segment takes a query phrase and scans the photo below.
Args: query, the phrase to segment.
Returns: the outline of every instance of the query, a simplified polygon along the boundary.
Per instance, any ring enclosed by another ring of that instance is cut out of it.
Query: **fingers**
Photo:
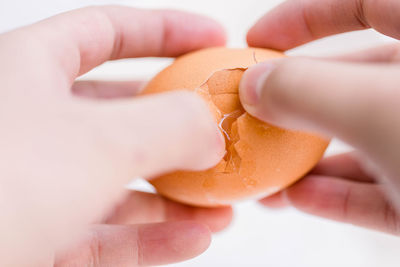
[[[189,169],[198,170],[210,167],[218,163],[223,156],[225,148],[224,139],[207,106],[201,98],[190,92],[174,92],[170,93],[136,98],[132,100],[94,101],[79,99],[75,101],[55,102],[48,101],[47,108],[33,110],[31,116],[32,120],[22,119],[8,125],[7,130],[3,132],[1,143],[7,156],[2,166],[11,166],[5,170],[4,184],[7,189],[1,194],[2,203],[9,203],[1,209],[7,214],[0,224],[5,230],[9,224],[18,229],[17,234],[13,231],[1,237],[10,249],[6,251],[21,251],[30,259],[45,251],[60,247],[74,239],[86,226],[107,214],[126,192],[123,187],[136,176],[149,177],[178,169]],[[21,145],[16,146],[8,145],[16,142]],[[40,150],[40,158],[36,155]],[[33,179],[25,179],[27,175]],[[28,133],[23,131],[29,129]]]
[[[216,232],[222,230],[229,224],[232,219],[232,207],[212,208],[201,208],[193,207],[177,203],[166,199],[158,195],[141,192],[131,192],[123,202],[115,210],[108,218],[105,222],[109,224],[130,224],[151,223],[169,221],[193,220],[208,226],[212,232]]]
[[[169,222],[168,223],[132,226],[100,225],[93,228],[86,239],[75,248],[69,251],[63,253],[56,258],[55,266],[59,267],[84,266],[113,266],[117,267],[130,266],[144,266],[168,264],[185,260],[192,258],[202,253],[209,246],[210,240],[210,232],[205,226],[192,222]]]
[[[375,183],[375,179],[363,168],[359,158],[356,156],[355,152],[346,153],[332,156],[322,159],[310,173],[310,175],[317,176],[321,178],[334,178],[354,181],[368,183]],[[291,204],[289,202],[286,197],[288,195],[281,191],[273,195],[264,198],[258,201],[263,205],[269,208],[283,208]]]
[[[332,156],[322,159],[310,173],[310,175],[317,176],[321,178],[334,178],[369,183],[375,183],[373,176],[369,175],[367,171],[363,167],[355,153],[355,152],[346,153]],[[269,208],[284,208],[290,204],[286,197],[288,195],[281,191],[277,193],[259,200],[261,204]]]
[[[374,0],[350,0],[346,1],[338,0],[329,0],[325,1],[311,0],[292,0],[285,2],[271,11],[258,21],[251,29],[248,34],[247,38],[249,46],[274,48],[280,50],[286,50],[300,45],[326,36],[349,31],[365,29],[370,27],[374,28],[382,33],[395,38],[400,38],[400,31],[397,26],[397,15],[400,10],[400,2],[396,0],[388,0],[384,1]]]
[[[120,159],[120,169],[126,171],[130,178],[137,176],[149,178],[162,173],[179,169],[188,170],[200,170],[212,167],[219,162],[225,152],[224,139],[205,103],[192,92],[180,91],[157,95],[140,97],[134,100],[118,101],[111,103],[84,103],[84,113],[93,130],[102,143],[110,147],[108,153],[110,158]]]
[[[55,64],[63,69],[72,84],[77,76],[108,60],[132,57],[157,56],[175,56],[204,47],[221,45],[225,44],[225,36],[222,27],[214,21],[199,15],[176,11],[166,10],[142,10],[126,7],[110,6],[92,7],[77,10],[59,15],[36,24],[24,30],[35,39],[39,39],[52,58],[56,60]]]
[[[311,174],[316,175],[331,177],[336,177],[361,182],[374,183],[375,181],[372,175],[371,175],[364,169],[360,160],[354,152],[350,152],[329,157],[322,159],[318,164],[311,172]]]
[[[102,81],[78,81],[73,84],[72,89],[73,94],[78,96],[90,98],[110,99],[119,98],[132,97],[140,92],[145,84],[145,81],[124,81],[120,82]]]
[[[243,76],[240,87],[240,95],[242,103],[248,112],[261,119],[280,126],[318,132],[330,136],[336,136],[359,149],[363,152],[367,152],[380,162],[390,162],[391,168],[397,166],[393,160],[392,147],[399,142],[397,137],[400,133],[397,117],[392,115],[398,113],[399,107],[394,99],[398,99],[400,95],[396,85],[398,79],[397,68],[379,65],[362,65],[351,63],[334,62],[297,58],[261,63],[249,69]]]
[[[394,234],[399,234],[400,226],[400,217],[392,205],[385,197],[381,187],[377,185],[361,183],[328,177],[323,177],[316,175],[310,175],[285,191],[286,197],[290,204],[301,211],[322,217],[348,223],[383,231]]]

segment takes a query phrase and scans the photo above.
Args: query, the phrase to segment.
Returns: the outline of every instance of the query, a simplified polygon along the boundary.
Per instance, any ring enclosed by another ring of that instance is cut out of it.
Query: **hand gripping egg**
[[[144,94],[160,93],[168,91],[185,89],[194,91],[206,101],[225,137],[226,143],[226,153],[223,159],[214,167],[208,170],[199,172],[189,171],[179,171],[167,174],[150,181],[160,194],[168,198],[191,205],[211,207],[225,205],[241,199],[267,196],[277,192],[293,183],[313,168],[323,155],[328,144],[327,140],[312,134],[278,128],[263,122],[251,116],[245,112],[240,103],[238,92],[240,80],[245,70],[250,66],[269,59],[283,57],[284,54],[271,50],[250,48],[242,49],[232,49],[219,47],[202,50],[185,55],[179,58],[171,65],[162,71],[151,80],[144,90]]]

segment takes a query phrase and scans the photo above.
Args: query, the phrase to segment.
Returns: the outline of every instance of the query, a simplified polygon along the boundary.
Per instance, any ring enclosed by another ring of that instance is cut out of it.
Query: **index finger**
[[[396,0],[327,0],[323,1],[317,0],[289,0],[280,5],[268,13],[257,22],[249,31],[247,37],[248,44],[251,46],[272,48],[280,50],[287,50],[314,40],[322,38],[327,36],[350,31],[366,29],[371,27],[386,35],[396,38],[400,38],[400,29],[397,27],[398,23],[398,14],[400,11],[400,1]]]
[[[160,56],[174,57],[190,51],[210,46],[216,46],[225,44],[225,35],[223,29],[216,21],[199,15],[169,10],[141,10],[129,7],[113,6],[105,6],[101,7],[89,7],[65,13],[43,21],[30,27],[30,32],[35,38],[40,40],[52,56],[63,69],[71,83],[78,76],[88,71],[98,65],[108,60],[137,57]]]

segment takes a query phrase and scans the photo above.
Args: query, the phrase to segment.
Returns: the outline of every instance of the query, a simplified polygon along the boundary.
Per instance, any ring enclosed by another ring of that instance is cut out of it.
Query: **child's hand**
[[[400,216],[395,207],[400,208],[400,52],[400,44],[391,45],[330,59],[294,58],[259,64],[248,70],[243,78],[241,86],[241,100],[249,112],[260,119],[285,127],[314,131],[329,136],[335,136],[354,146],[362,157],[346,154],[323,160],[319,166],[307,177],[284,192],[287,200],[298,209],[317,215],[382,230],[396,234],[400,234]],[[262,18],[248,33],[248,42],[250,46],[265,47],[286,50],[322,37],[348,31],[365,29],[370,27],[395,38],[400,38],[400,1],[396,0],[375,1],[343,0],[294,0],[285,2]],[[262,200],[266,204],[274,206],[283,204],[281,194]]]
[[[91,7],[63,14],[30,26],[0,35],[0,201],[1,205],[0,236],[0,266],[53,266],[54,249],[78,238],[93,222],[104,222],[101,218],[125,196],[124,185],[137,176],[149,177],[179,168],[197,170],[210,167],[218,162],[224,153],[224,141],[206,105],[194,94],[178,92],[146,97],[133,98],[140,82],[75,82],[76,78],[105,61],[130,57],[163,56],[174,56],[203,47],[224,44],[223,30],[214,21],[196,15],[170,11],[149,11],[118,7]],[[89,231],[88,238],[79,248],[59,257],[56,266],[127,266],[162,264],[190,258],[200,253],[209,245],[209,231],[203,225],[193,222],[167,222],[163,224],[134,226],[100,225]],[[221,229],[230,219],[231,209],[193,209],[134,193],[108,221],[115,224],[127,224],[182,219],[197,219],[208,224],[214,230]],[[134,208],[132,201],[138,201]]]

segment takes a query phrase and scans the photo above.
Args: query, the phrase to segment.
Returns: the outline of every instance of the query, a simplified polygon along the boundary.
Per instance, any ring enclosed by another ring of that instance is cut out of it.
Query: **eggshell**
[[[276,51],[256,48],[234,49],[220,47],[206,49],[191,53],[181,57],[151,80],[144,90],[143,94],[152,94],[175,90],[189,90],[197,92],[208,104],[215,118],[226,138],[226,156],[213,168],[202,172],[180,171],[167,174],[150,181],[160,194],[168,198],[191,205],[212,207],[230,204],[235,201],[246,198],[252,198],[270,195],[290,185],[306,174],[321,158],[328,144],[327,140],[312,134],[278,128],[263,122],[249,115],[241,106],[238,94],[238,88],[240,80],[245,70],[250,66],[269,59],[282,57],[286,55]]]

